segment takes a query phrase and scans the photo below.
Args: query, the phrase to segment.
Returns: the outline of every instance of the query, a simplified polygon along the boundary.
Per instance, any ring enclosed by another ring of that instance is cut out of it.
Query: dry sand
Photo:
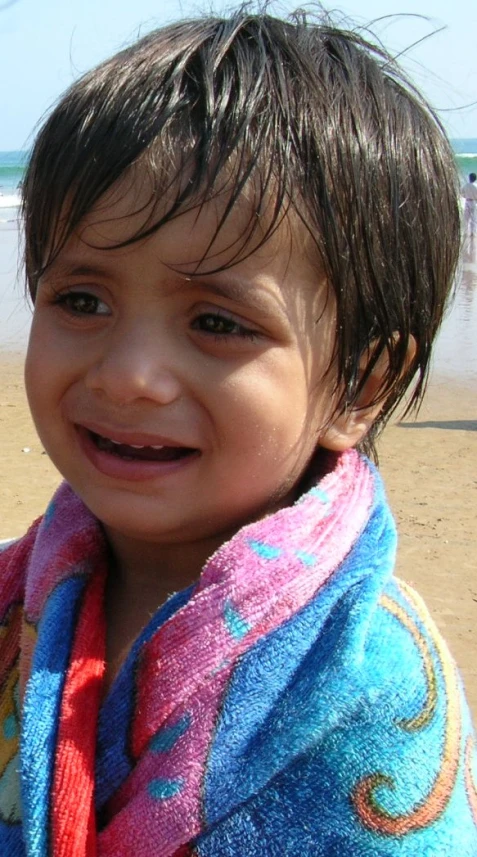
[[[408,419],[386,430],[380,446],[380,464],[397,521],[400,535],[398,573],[420,591],[448,642],[463,674],[471,707],[477,721],[477,533],[476,518],[477,502],[477,398],[475,386],[459,388],[454,382],[431,384],[426,400],[415,422]],[[0,538],[20,535],[34,518],[41,513],[60,478],[43,451],[30,419],[23,390],[21,358],[0,353],[0,462],[3,488],[0,493]]]

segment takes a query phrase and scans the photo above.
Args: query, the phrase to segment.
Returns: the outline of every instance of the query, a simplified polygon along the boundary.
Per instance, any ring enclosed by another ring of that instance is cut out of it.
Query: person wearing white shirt
[[[476,183],[477,177],[476,173],[469,173],[469,180],[461,189],[461,196],[465,198],[464,217],[466,235],[468,232],[472,238],[477,234],[477,187]]]

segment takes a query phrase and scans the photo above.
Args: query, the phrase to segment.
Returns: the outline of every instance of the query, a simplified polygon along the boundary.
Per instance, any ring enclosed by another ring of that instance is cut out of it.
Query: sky
[[[218,13],[231,3],[223,0],[81,0],[0,0],[0,151],[28,148],[38,122],[58,97],[79,75],[155,26],[211,8]],[[334,4],[325,3],[326,9],[335,11],[338,18],[345,15],[358,25],[371,24],[371,28],[393,54],[402,54],[400,62],[439,113],[451,138],[477,138],[477,0],[339,0]],[[282,13],[304,4],[294,0],[284,0],[272,9]]]

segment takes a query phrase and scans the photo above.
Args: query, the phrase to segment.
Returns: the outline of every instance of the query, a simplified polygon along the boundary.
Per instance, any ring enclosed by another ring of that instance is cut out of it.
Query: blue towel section
[[[62,691],[70,654],[70,648],[78,610],[78,603],[85,586],[86,579],[81,576],[72,576],[59,585],[51,594],[47,602],[40,622],[38,640],[35,649],[29,685],[28,699],[23,709],[21,753],[22,769],[22,801],[25,834],[29,851],[37,857],[48,857],[49,849],[48,840],[51,784],[53,771],[54,751]]]
[[[0,854],[10,857],[25,857],[26,853],[23,838],[23,832],[21,824],[10,824],[0,819]]]
[[[204,790],[205,833],[196,840],[199,857],[253,857],[258,854],[294,857],[424,857],[476,857],[477,831],[466,782],[465,737],[471,735],[470,717],[463,697],[457,703],[460,713],[460,735],[451,739],[457,725],[449,721],[449,655],[427,616],[406,589],[392,579],[395,533],[386,505],[379,493],[369,524],[331,582],[306,608],[264,639],[243,658],[231,678],[216,729]],[[376,784],[369,792],[369,815],[366,801],[359,802],[358,792],[368,777]],[[454,773],[448,757],[454,752],[456,764]]]

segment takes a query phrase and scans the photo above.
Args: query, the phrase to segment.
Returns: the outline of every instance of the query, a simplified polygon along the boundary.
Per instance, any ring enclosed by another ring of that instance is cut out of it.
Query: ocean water
[[[27,152],[21,151],[14,151],[12,152],[0,152],[0,192],[4,194],[15,193],[21,180],[22,180],[25,166],[27,159]]]
[[[0,225],[8,223],[17,218],[20,203],[19,186],[23,178],[24,171],[27,158],[27,153],[22,151],[15,151],[11,152],[0,152]]]
[[[461,139],[452,139],[451,143],[454,150],[457,165],[462,178],[467,181],[468,174],[472,172],[477,173],[477,138],[463,138]]]

